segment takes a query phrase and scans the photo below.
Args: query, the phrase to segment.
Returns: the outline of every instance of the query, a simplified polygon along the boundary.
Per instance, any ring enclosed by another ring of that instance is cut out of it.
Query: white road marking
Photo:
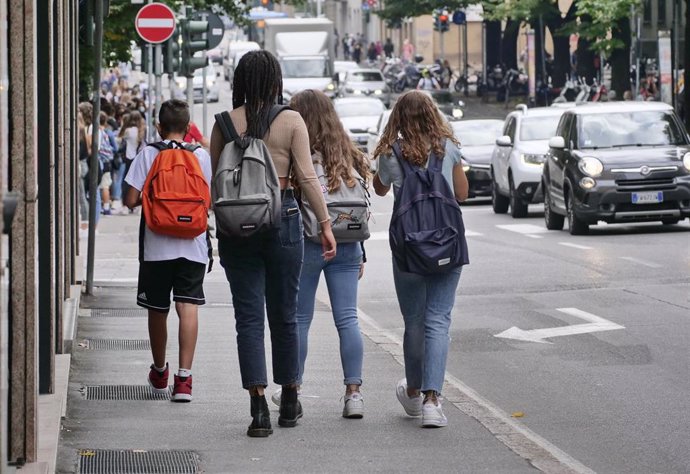
[[[544,227],[530,224],[512,224],[508,225],[496,225],[496,227],[501,229],[526,235],[546,233],[549,233],[550,231]]]
[[[463,413],[476,420],[509,449],[543,472],[552,472],[594,474],[593,471],[553,444],[527,428],[472,389],[459,379],[446,372],[445,376],[446,388],[444,395],[447,402],[451,403]],[[379,326],[375,320],[358,308],[358,314],[363,334],[385,351],[392,355],[399,364],[404,366],[403,349],[402,340],[394,333]],[[324,304],[329,305],[328,298],[318,298]]]
[[[526,237],[532,238],[535,239],[542,239],[543,237],[544,236],[533,234],[522,234]]]
[[[557,308],[558,311],[583,319],[589,323],[549,328],[530,330],[523,330],[516,327],[512,327],[507,330],[495,335],[495,337],[518,340],[520,341],[552,344],[552,342],[543,340],[554,337],[565,336],[612,330],[624,329],[624,326],[619,325],[596,315],[574,308]]]
[[[557,244],[564,246],[578,249],[583,250],[590,250],[593,248],[592,247],[566,242],[560,242]]]
[[[376,241],[387,241],[389,238],[389,231],[377,231],[375,232],[371,232],[369,240]],[[482,236],[482,233],[476,232],[469,230],[465,230],[465,237],[473,237]]]
[[[663,266],[658,264],[640,259],[633,257],[619,257],[620,259],[628,261],[652,268],[662,268]]]

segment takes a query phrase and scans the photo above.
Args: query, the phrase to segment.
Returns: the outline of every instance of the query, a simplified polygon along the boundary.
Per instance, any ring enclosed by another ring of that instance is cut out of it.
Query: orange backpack
[[[179,238],[192,239],[207,231],[208,210],[210,206],[210,191],[197,157],[193,153],[199,146],[185,146],[177,142],[172,141],[168,144],[160,142],[149,145],[159,150],[142,189],[142,206],[146,225],[155,233]]]

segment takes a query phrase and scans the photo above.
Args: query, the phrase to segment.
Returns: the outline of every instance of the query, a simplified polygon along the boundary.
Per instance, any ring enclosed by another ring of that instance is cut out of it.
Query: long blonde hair
[[[341,177],[349,188],[355,186],[356,180],[351,171],[353,167],[366,182],[371,176],[368,158],[356,148],[349,137],[338,117],[332,102],[322,91],[308,89],[293,96],[289,105],[303,117],[307,127],[312,153],[318,152],[321,156],[323,166],[326,174],[328,191],[332,192],[338,189]]]
[[[382,155],[391,155],[393,143],[399,140],[403,158],[416,166],[422,166],[427,162],[430,150],[440,158],[445,155],[444,144],[446,140],[459,144],[446,120],[442,116],[438,108],[428,94],[414,90],[401,95],[396,102],[380,140],[374,152],[374,160]]]

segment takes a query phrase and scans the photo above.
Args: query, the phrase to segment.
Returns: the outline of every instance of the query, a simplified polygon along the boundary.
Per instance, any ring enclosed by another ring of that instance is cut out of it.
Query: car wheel
[[[573,204],[574,200],[574,196],[573,192],[569,188],[568,193],[568,197],[566,203],[568,223],[569,225],[569,231],[571,235],[584,235],[588,234],[589,230],[589,225],[577,217],[574,211]]]
[[[565,216],[556,213],[552,210],[551,203],[550,193],[547,188],[543,187],[544,189],[544,215],[546,228],[549,230],[562,230],[564,226]]]
[[[494,213],[499,214],[504,214],[508,211],[509,203],[509,199],[501,194],[498,190],[498,186],[492,176],[492,205]]]
[[[661,221],[663,225],[672,225],[676,224],[680,222],[680,219],[676,218],[665,218],[661,220]]]
[[[528,212],[528,204],[523,201],[518,195],[515,189],[513,181],[512,176],[509,176],[509,201],[511,212],[511,216],[514,218],[523,218],[527,216]]]

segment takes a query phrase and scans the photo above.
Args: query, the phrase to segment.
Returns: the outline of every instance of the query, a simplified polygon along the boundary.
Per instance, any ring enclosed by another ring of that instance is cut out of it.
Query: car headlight
[[[593,178],[589,177],[585,177],[580,180],[580,187],[586,190],[590,190],[591,189],[596,185],[596,182]]]
[[[383,93],[382,90],[378,89],[374,91],[374,95],[381,95]]]
[[[542,166],[546,160],[545,154],[538,154],[524,153],[520,155],[520,157],[522,162],[526,164],[538,166]]]
[[[579,160],[578,166],[581,171],[586,175],[595,178],[601,175],[604,169],[603,165],[599,159],[592,157],[584,157]]]
[[[207,77],[206,82],[207,87],[209,88],[213,87],[215,83],[215,79],[213,78]]]
[[[358,90],[354,90],[353,93],[356,95],[360,95],[362,94],[362,90],[356,89]]]
[[[334,83],[332,82],[326,86],[326,90],[330,91],[334,91],[336,87]]]
[[[688,153],[686,153],[683,158],[683,166],[684,166],[686,170],[690,172],[690,152]]]
[[[178,88],[182,89],[185,88],[186,84],[186,79],[182,78],[177,78],[175,81],[176,84]]]
[[[453,108],[452,113],[452,117],[456,119],[459,119],[463,117],[464,113],[461,108]]]

